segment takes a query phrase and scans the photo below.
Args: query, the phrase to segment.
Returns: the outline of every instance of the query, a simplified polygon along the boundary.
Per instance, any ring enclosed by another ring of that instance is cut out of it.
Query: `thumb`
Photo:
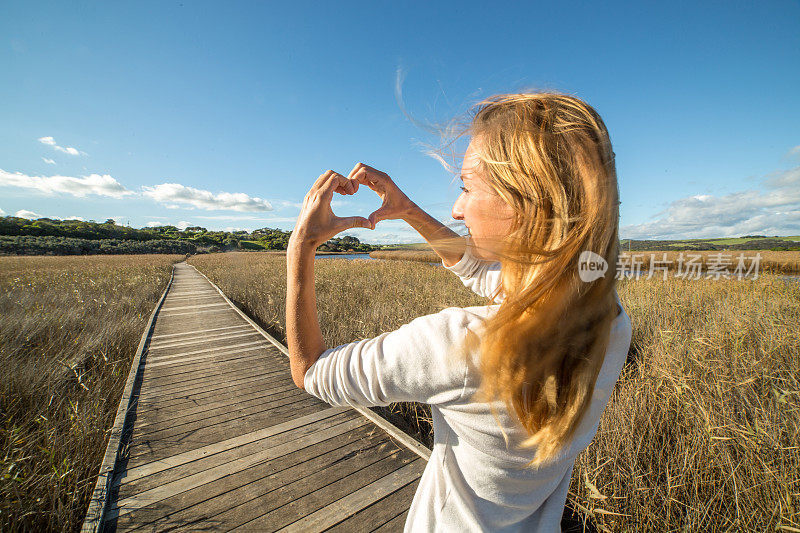
[[[340,217],[337,225],[341,228],[340,231],[353,228],[359,228],[374,229],[374,225],[367,219],[363,217],[358,216],[354,216],[350,217]]]
[[[389,210],[382,206],[369,215],[369,221],[372,223],[373,227],[380,221],[385,219],[387,214]]]

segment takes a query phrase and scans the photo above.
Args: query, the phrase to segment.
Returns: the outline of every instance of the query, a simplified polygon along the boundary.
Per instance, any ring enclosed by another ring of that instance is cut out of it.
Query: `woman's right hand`
[[[418,208],[400,189],[387,174],[362,163],[357,163],[347,178],[355,182],[356,188],[360,184],[366,185],[382,199],[382,206],[368,216],[373,230],[378,221],[390,219],[402,219]]]

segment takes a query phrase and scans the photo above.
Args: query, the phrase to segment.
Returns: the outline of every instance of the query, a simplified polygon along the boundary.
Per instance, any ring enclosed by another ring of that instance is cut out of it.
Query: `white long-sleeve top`
[[[374,406],[409,401],[431,404],[435,445],[412,502],[404,531],[495,531],[506,532],[559,531],[575,457],[591,442],[626,358],[631,338],[631,322],[617,295],[621,312],[613,322],[609,346],[596,383],[590,406],[574,435],[555,459],[535,468],[525,467],[536,451],[518,446],[529,435],[500,400],[494,402],[498,418],[493,417],[489,404],[469,401],[481,381],[476,371],[467,364],[459,349],[467,329],[479,334],[482,322],[496,311],[499,305],[444,309],[438,313],[418,318],[394,331],[372,338],[326,350],[307,372],[304,379],[305,390],[332,405]],[[477,260],[467,251],[458,263],[448,268],[480,296],[493,297],[500,283],[500,264]],[[479,354],[471,354],[474,362]]]

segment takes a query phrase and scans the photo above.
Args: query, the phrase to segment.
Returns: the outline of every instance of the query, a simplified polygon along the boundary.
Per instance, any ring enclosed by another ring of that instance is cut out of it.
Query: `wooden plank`
[[[151,404],[157,402],[159,398],[173,398],[177,395],[185,395],[197,392],[208,392],[230,388],[240,390],[244,387],[256,386],[256,381],[261,382],[259,386],[266,387],[271,387],[274,381],[286,377],[284,370],[280,369],[267,373],[253,375],[252,369],[245,366],[230,366],[228,370],[223,373],[195,378],[189,377],[193,374],[179,374],[175,376],[163,376],[161,381],[149,388],[148,395],[141,395],[139,399],[140,403]]]
[[[223,301],[219,302],[210,303],[202,304],[182,305],[175,307],[165,306],[163,309],[164,312],[192,309],[203,309],[213,307],[226,306],[227,308],[227,303]]]
[[[187,346],[194,344],[199,344],[212,342],[227,341],[232,339],[254,335],[258,335],[257,331],[248,328],[247,330],[231,332],[227,332],[195,338],[191,340],[184,340],[172,342],[158,343],[150,343],[147,349],[151,351],[168,349]]]
[[[368,533],[390,521],[399,515],[407,511],[419,484],[418,478],[374,503],[364,508],[330,528],[326,529],[326,533]]]
[[[283,501],[281,506],[268,511],[260,511],[259,515],[233,528],[233,531],[239,530],[276,531],[304,516],[311,514],[316,510],[337,500],[352,492],[356,491],[364,486],[387,476],[398,469],[398,462],[404,466],[409,462],[420,460],[414,454],[402,453],[400,449],[394,447],[396,451],[383,457],[378,453],[361,453],[337,464],[335,469],[323,473],[326,477],[327,483],[308,492],[310,477],[299,481],[304,487],[302,495],[297,495],[288,501]]]
[[[163,386],[168,383],[176,383],[183,379],[188,378],[201,372],[206,372],[214,368],[219,369],[220,373],[227,373],[232,371],[243,370],[249,367],[252,373],[254,368],[267,368],[271,372],[280,370],[275,364],[275,360],[267,353],[259,351],[253,351],[242,354],[236,354],[226,359],[211,359],[189,362],[184,365],[176,365],[160,367],[144,373],[146,379],[162,379],[161,383],[155,384],[156,387]]]
[[[272,417],[281,414],[290,414],[295,411],[306,407],[319,405],[314,399],[305,397],[276,400],[257,407],[226,413],[209,418],[203,421],[175,426],[163,426],[145,433],[134,430],[131,440],[132,446],[145,442],[158,442],[162,444],[169,444],[182,441],[188,436],[196,436],[202,433],[217,432],[224,437],[230,435],[231,425],[236,426],[238,422],[254,423],[260,420],[268,423]]]
[[[263,416],[235,419],[228,425],[217,425],[210,427],[205,427],[196,431],[177,435],[161,441],[146,440],[141,442],[131,442],[129,446],[129,456],[132,461],[148,462],[224,440],[234,434],[242,434],[272,426],[319,410],[321,405],[312,403],[303,407],[291,406],[287,409],[283,408]]]
[[[227,307],[223,309],[217,309],[194,311],[186,311],[171,313],[166,313],[160,316],[167,318],[179,317],[190,315],[196,316],[199,314],[207,315],[219,313],[229,313],[233,310]]]
[[[276,385],[272,382],[264,382],[271,377],[281,378],[280,373],[264,375],[257,375],[246,378],[240,378],[227,382],[223,380],[216,384],[229,388],[234,387],[240,394],[236,395],[243,400],[263,394],[274,394],[291,391],[302,392],[292,383],[285,381]],[[147,412],[151,409],[155,411],[176,408],[173,406],[157,404],[156,397],[150,397],[148,401],[140,404],[148,407],[138,417],[137,424],[141,425],[147,421]],[[166,392],[159,398],[168,398],[193,392],[208,391],[208,383],[195,383],[193,388],[185,387]],[[179,410],[184,415],[189,415],[197,412],[191,407],[184,407]],[[249,386],[244,388],[244,384]],[[247,375],[243,373],[238,375]],[[224,397],[221,401],[225,401]]]
[[[172,338],[190,335],[195,335],[212,331],[217,331],[234,329],[243,328],[248,328],[251,326],[248,324],[238,324],[236,325],[214,328],[205,329],[190,331],[186,331],[178,333],[168,334],[153,334],[151,337],[151,342],[155,340],[159,340],[167,338]]]
[[[284,433],[297,434],[292,430],[298,430],[306,427],[317,428],[319,422],[340,420],[341,414],[349,415],[348,410],[342,408],[334,407],[326,410],[320,411],[260,430],[237,436],[223,441],[175,455],[160,460],[142,464],[129,469],[121,474],[120,479],[123,477],[128,482],[188,463],[212,456]]]
[[[186,521],[187,526],[192,527],[196,524],[213,524],[216,529],[230,530],[283,508],[299,498],[330,485],[332,476],[349,474],[361,471],[366,467],[387,458],[395,457],[401,452],[395,446],[387,442],[384,435],[372,429],[368,431],[364,429],[341,435],[350,439],[355,433],[352,443],[321,455],[315,455],[319,446],[311,446],[297,452],[293,457],[288,455],[277,462],[265,465],[258,480],[242,485],[238,477],[248,474],[249,470],[231,477],[238,487],[212,500],[204,501],[202,513],[198,516],[196,510],[191,521]],[[245,524],[244,529],[260,531],[266,529],[257,525],[249,527]],[[292,465],[287,468],[283,467],[284,460]]]
[[[269,459],[277,461],[274,468],[266,469],[263,461],[248,469],[255,468],[260,471],[260,476],[271,475],[279,470],[289,467],[283,457],[288,454],[298,454],[297,462],[304,462],[325,452],[322,448],[328,449],[326,442],[340,435],[349,436],[342,444],[356,440],[363,440],[370,436],[385,440],[383,436],[370,433],[369,423],[357,415],[353,416],[343,413],[315,424],[303,426],[290,431],[281,433],[256,441],[228,449],[208,457],[204,457],[189,463],[179,465],[132,480],[126,480],[124,496],[139,494],[173,481],[182,479],[199,472],[261,453],[268,449],[279,450],[278,446],[286,445],[286,453],[281,453]],[[208,484],[204,484],[197,489],[203,492],[211,488]],[[335,432],[321,433],[328,429],[335,429]],[[241,486],[241,482],[237,481],[235,486]]]
[[[405,511],[397,516],[393,519],[387,522],[381,526],[375,529],[372,533],[398,533],[404,531],[405,524],[409,510],[410,509],[406,509]]]
[[[356,420],[340,424],[289,443],[281,445],[211,468],[134,495],[118,500],[116,507],[117,515],[121,516],[134,510],[167,498],[173,495],[208,483],[222,477],[242,471],[268,459],[273,459],[291,452],[301,446],[305,447],[312,444],[354,429],[362,421]]]
[[[307,395],[284,395],[244,405],[237,405],[233,408],[227,407],[214,413],[199,417],[191,417],[185,420],[173,420],[168,423],[152,425],[145,428],[137,428],[134,435],[137,440],[161,438],[209,427],[248,416],[256,416],[280,407],[311,402]]]
[[[267,373],[251,375],[247,373],[248,369],[240,364],[230,364],[225,366],[225,372],[224,376],[213,378],[209,377],[207,382],[199,381],[186,382],[178,379],[189,377],[191,373],[183,373],[175,375],[173,380],[165,379],[174,376],[165,376],[164,380],[154,386],[152,392],[148,391],[148,396],[141,395],[139,402],[147,404],[151,404],[164,401],[171,401],[180,398],[192,397],[212,392],[223,393],[235,393],[242,388],[248,388],[257,386],[270,387],[274,384],[292,382],[290,376],[286,376],[284,371],[280,369]],[[255,382],[260,380],[260,384]]]
[[[271,365],[274,367],[277,362],[271,353],[268,350],[263,352],[253,352],[245,357],[238,358],[228,361],[201,361],[179,367],[171,367],[152,369],[149,372],[145,367],[144,376],[146,380],[171,377],[177,377],[184,374],[188,375],[192,375],[199,372],[204,372],[213,368],[217,368],[222,372],[243,368],[248,365],[252,368],[249,361],[260,359],[267,365]]]
[[[354,453],[372,448],[385,437],[363,426],[307,447],[294,451],[233,475],[226,476],[215,482],[183,492],[171,498],[130,513],[120,518],[120,524],[127,526],[141,526],[132,530],[163,530],[169,527],[220,529],[228,529],[231,517],[236,520],[236,511],[259,507],[262,501],[270,502],[270,494],[284,486],[287,479],[303,479],[316,472],[322,472]]]
[[[275,400],[294,399],[300,399],[306,397],[296,387],[292,389],[288,387],[279,391],[270,391],[258,390],[244,397],[232,398],[228,401],[216,402],[198,406],[193,409],[157,409],[157,417],[152,417],[149,422],[143,420],[137,427],[139,435],[146,435],[150,432],[157,430],[161,426],[167,426],[174,428],[190,423],[207,420],[222,414],[235,412],[242,413],[251,408],[266,405]]]
[[[209,341],[209,346],[205,346],[201,348],[196,346],[188,349],[162,349],[148,350],[148,354],[147,361],[153,363],[178,358],[208,353],[214,351],[234,351],[239,348],[253,346],[263,346],[267,349],[270,345],[261,338],[254,339],[238,339],[232,342],[218,341]]]
[[[323,531],[387,496],[408,484],[419,479],[421,475],[420,460],[416,460],[365,486],[324,507],[320,508],[313,512],[279,530],[285,533],[304,533],[308,531]]]
[[[163,361],[168,360],[193,356],[199,354],[205,354],[214,351],[235,351],[240,348],[254,346],[264,346],[268,345],[262,340],[261,339],[254,341],[242,342],[235,344],[226,344],[209,348],[198,349],[187,351],[179,351],[161,355],[151,355],[149,351],[147,360],[150,364]]]
[[[148,363],[149,368],[157,368],[165,366],[179,366],[215,358],[224,358],[217,360],[227,361],[234,360],[242,357],[247,356],[248,352],[258,351],[264,348],[263,344],[259,342],[257,343],[249,343],[256,345],[248,348],[242,348],[230,349],[228,354],[225,348],[216,350],[212,353],[207,353],[204,355],[198,355],[189,357],[185,357],[178,355],[156,358],[157,362]]]

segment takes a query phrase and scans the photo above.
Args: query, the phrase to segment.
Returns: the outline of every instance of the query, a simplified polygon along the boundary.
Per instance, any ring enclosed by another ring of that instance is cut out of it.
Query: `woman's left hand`
[[[318,178],[305,197],[302,208],[289,242],[290,246],[298,246],[316,248],[337,234],[348,229],[359,227],[373,229],[369,220],[361,216],[339,217],[334,214],[331,207],[332,196],[334,192],[345,195],[352,195],[358,190],[358,184],[329,169]]]

